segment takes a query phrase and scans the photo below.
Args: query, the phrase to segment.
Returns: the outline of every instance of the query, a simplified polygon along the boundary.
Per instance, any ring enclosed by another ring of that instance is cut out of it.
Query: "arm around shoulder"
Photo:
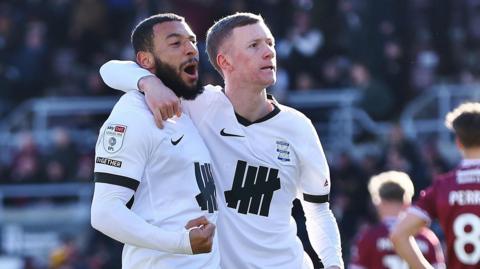
[[[110,87],[114,89],[122,91],[127,92],[131,90],[139,89],[138,83],[142,77],[154,75],[147,70],[142,68],[133,61],[127,61],[111,60],[106,63],[102,65],[99,71],[100,75],[105,83]]]

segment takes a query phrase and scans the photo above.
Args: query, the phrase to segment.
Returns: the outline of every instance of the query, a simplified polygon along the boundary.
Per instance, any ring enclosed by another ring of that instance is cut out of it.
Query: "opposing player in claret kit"
[[[306,216],[306,223],[311,242],[326,268],[343,268],[339,231],[334,217],[329,207],[330,178],[329,170],[322,147],[314,127],[308,118],[296,110],[280,104],[266,93],[266,88],[276,81],[276,61],[273,36],[261,17],[250,13],[238,13],[219,20],[207,32],[207,50],[210,61],[225,80],[225,88],[206,86],[205,91],[194,100],[181,102],[182,108],[192,119],[206,143],[213,158],[213,173],[216,183],[219,202],[218,229],[217,233],[221,247],[221,267],[227,269],[239,268],[246,269],[256,268],[269,269],[312,268],[312,263],[303,250],[302,244],[296,235],[296,224],[291,216],[292,202],[297,197],[301,199]],[[168,118],[177,112],[178,98],[173,97],[169,89],[156,77],[133,62],[110,61],[101,67],[102,78],[111,87],[125,91],[138,89],[144,92],[157,121]]]
[[[110,237],[123,243],[122,269],[171,268],[207,268],[216,269],[220,268],[219,248],[215,234],[215,224],[217,216],[217,202],[209,152],[189,116],[184,114],[166,121],[163,129],[158,129],[142,94],[136,91],[132,91],[122,96],[101,128],[96,148],[95,176],[95,188],[91,211],[91,222],[93,227]],[[195,36],[182,17],[172,14],[159,14],[148,18],[139,23],[132,33],[132,43],[135,50],[138,64],[154,73],[173,89],[179,97],[194,99],[203,89],[197,85],[198,77],[196,72],[184,72],[185,68],[196,70],[198,59]],[[175,42],[176,46],[170,46],[170,42]]]
[[[410,236],[415,234],[422,227],[428,225],[434,218],[438,221],[444,233],[447,251],[446,256],[448,269],[480,269],[480,103],[464,103],[446,115],[446,126],[454,131],[456,144],[463,156],[462,162],[456,169],[435,179],[432,186],[421,192],[420,197],[413,207],[408,210],[408,214],[401,220],[391,233],[391,238],[398,253],[407,261],[411,268],[433,268],[419,251],[417,246]]]
[[[405,261],[397,255],[389,238],[389,232],[398,220],[399,217],[410,204],[414,193],[414,186],[409,176],[403,172],[393,171],[388,171],[371,177],[368,187],[372,201],[378,213],[380,220],[378,224],[367,228],[363,230],[357,235],[356,240],[351,252],[352,257],[350,262],[349,269],[366,269],[370,268],[381,269],[402,269],[408,267]],[[432,231],[424,226],[415,237],[415,239],[426,259],[438,269],[445,269],[444,256],[442,250],[440,241]]]

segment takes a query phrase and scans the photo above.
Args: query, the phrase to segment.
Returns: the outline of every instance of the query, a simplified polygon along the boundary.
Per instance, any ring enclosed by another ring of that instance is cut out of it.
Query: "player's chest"
[[[166,126],[164,130],[162,130],[162,136],[159,135],[158,140],[156,141],[151,154],[154,164],[165,166],[181,167],[183,164],[187,165],[193,162],[211,163],[211,158],[206,145],[197,130],[190,121],[179,121],[174,125]]]
[[[298,167],[294,148],[288,139],[260,132],[253,133],[249,130],[220,128],[216,130],[218,142],[210,141],[209,148],[214,160],[214,167],[218,176],[218,183],[224,192],[227,205],[236,209],[243,214],[247,207],[241,207],[231,200],[238,198],[240,202],[242,197],[256,197],[260,199],[269,198],[260,204],[258,210],[248,209],[255,214],[269,215],[259,209],[263,207],[266,210],[269,199],[282,202],[275,205],[281,206],[283,202],[287,203],[286,207],[291,207],[291,201],[297,192]],[[224,134],[234,134],[242,136],[229,136]]]
[[[168,126],[162,131],[163,138],[158,140],[158,144],[150,154],[152,157],[146,169],[146,175],[153,188],[160,190],[154,193],[162,193],[162,200],[164,205],[174,206],[183,201],[191,201],[180,198],[192,198],[193,203],[201,208],[202,211],[206,210],[210,213],[216,210],[216,203],[215,184],[213,176],[213,170],[211,157],[206,146],[195,127],[188,123]]]
[[[286,168],[297,164],[296,152],[297,148],[295,142],[287,134],[276,131],[276,127],[266,123],[257,123],[247,126],[240,124],[235,117],[230,117],[229,120],[208,122],[203,126],[198,127],[207,144],[210,151],[217,157],[233,160],[240,159],[268,164],[278,167],[282,167]]]
[[[216,139],[207,138],[210,151],[215,161],[221,163],[222,170],[230,171],[237,170],[244,166],[248,169],[265,169],[263,167],[276,171],[280,176],[290,178],[295,177],[298,168],[295,147],[289,139],[264,131],[256,131],[249,128],[217,128],[215,131],[216,135]]]

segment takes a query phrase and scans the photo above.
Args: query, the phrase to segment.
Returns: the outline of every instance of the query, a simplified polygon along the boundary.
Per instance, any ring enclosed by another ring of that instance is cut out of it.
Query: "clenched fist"
[[[215,234],[215,225],[207,220],[206,217],[203,216],[189,221],[185,227],[188,229],[192,228],[189,233],[190,241],[191,246],[193,254],[207,253],[211,252],[213,243],[213,238]]]

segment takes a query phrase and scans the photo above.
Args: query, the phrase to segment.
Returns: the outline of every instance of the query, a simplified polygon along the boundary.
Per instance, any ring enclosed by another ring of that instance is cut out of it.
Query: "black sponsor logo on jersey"
[[[119,168],[122,166],[122,161],[115,160],[102,157],[97,157],[96,159],[96,163],[107,165]]]
[[[274,191],[279,190],[280,188],[280,180],[278,177],[279,170],[262,166],[257,167],[247,165],[246,161],[238,161],[237,164],[233,182],[232,189],[228,191],[225,191],[225,197],[228,207],[236,209],[238,208],[238,212],[244,214],[250,213],[268,217],[270,206]]]
[[[220,135],[222,136],[231,137],[245,137],[242,135],[234,134],[225,132],[225,128],[224,128],[220,131]]]
[[[182,139],[184,136],[183,134],[181,137],[176,140],[171,139],[172,146],[173,144],[174,146],[178,144]]]
[[[201,209],[202,210],[207,210],[210,214],[218,210],[217,208],[216,193],[215,186],[211,169],[211,165],[207,163],[202,165],[196,162],[194,163],[195,169],[195,174],[196,180],[201,193],[196,196],[197,202]]]

